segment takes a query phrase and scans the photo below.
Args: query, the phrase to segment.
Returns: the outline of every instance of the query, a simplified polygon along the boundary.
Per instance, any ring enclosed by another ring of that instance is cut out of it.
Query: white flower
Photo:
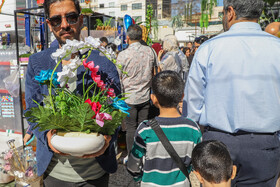
[[[81,48],[85,45],[83,41],[79,41],[74,39],[75,40],[68,40],[67,38],[66,43],[64,46],[68,49],[72,51],[72,53],[77,53],[79,49],[80,48]]]
[[[69,40],[67,39],[65,44],[60,48],[57,49],[56,52],[52,53],[51,57],[55,60],[59,58],[63,58],[68,52],[70,54],[64,59],[66,60],[70,60],[71,56],[71,54],[76,53],[78,52],[79,48],[81,48],[85,45],[84,42],[76,40]]]
[[[71,83],[77,80],[77,78],[76,73],[71,70],[71,68],[67,65],[66,64],[63,68],[62,72],[59,72],[57,73],[58,77],[58,82],[60,82],[60,86],[63,87],[65,86],[67,79],[69,84],[70,83]]]
[[[100,40],[96,38],[94,38],[90,36],[88,37],[86,37],[85,40],[85,44],[95,48],[99,48],[100,46]]]
[[[80,67],[78,66],[82,65],[81,59],[77,56],[73,59],[70,59],[70,63],[67,65],[65,65],[69,67],[70,70],[71,68],[72,72],[74,70],[78,68],[76,67]]]
[[[61,58],[66,55],[66,53],[65,49],[61,48],[60,48],[55,51],[57,52],[52,53],[51,57],[55,60],[59,58]]]
[[[82,55],[86,53],[86,52],[90,50],[89,46],[88,48],[83,48],[78,51],[80,51],[80,55],[81,53]]]

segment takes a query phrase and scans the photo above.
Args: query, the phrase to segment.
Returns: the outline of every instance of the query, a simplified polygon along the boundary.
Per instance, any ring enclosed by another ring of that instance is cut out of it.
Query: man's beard
[[[74,39],[79,40],[79,33],[75,33],[73,29],[69,27],[70,28],[67,28],[56,34],[55,35],[55,36],[58,41],[60,45],[61,46],[65,44],[66,44],[66,40],[68,39],[72,40]],[[72,35],[71,38],[62,38],[62,36],[66,33],[70,33]]]

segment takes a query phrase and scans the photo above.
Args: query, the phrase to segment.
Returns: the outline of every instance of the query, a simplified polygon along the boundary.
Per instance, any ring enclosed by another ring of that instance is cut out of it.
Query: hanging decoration
[[[85,0],[85,3],[88,4],[90,3],[90,0]]]
[[[132,17],[126,14],[124,17],[124,28],[126,33],[128,28],[128,27],[133,24],[135,24],[135,21],[131,18]]]

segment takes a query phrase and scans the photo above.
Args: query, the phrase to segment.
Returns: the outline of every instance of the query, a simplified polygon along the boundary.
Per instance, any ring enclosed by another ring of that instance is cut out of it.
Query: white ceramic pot
[[[63,153],[69,154],[73,156],[81,156],[98,152],[101,148],[102,149],[105,143],[105,139],[104,139],[103,135],[99,135],[96,133],[92,133],[88,134],[79,132],[71,132],[67,133],[57,133],[59,134],[53,136],[51,140],[51,143],[54,148],[62,152]]]

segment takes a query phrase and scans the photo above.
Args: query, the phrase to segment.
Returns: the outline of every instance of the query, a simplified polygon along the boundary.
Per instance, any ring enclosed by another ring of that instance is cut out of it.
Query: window
[[[115,7],[115,3],[113,2],[109,2],[109,6],[110,8],[114,8]]]
[[[100,8],[104,8],[104,4],[100,4],[99,7]]]
[[[84,0],[80,0],[80,3],[84,3],[86,1]]]
[[[121,5],[121,11],[126,11],[127,9],[127,5]]]
[[[115,12],[109,12],[109,16],[115,17],[113,16],[115,16]]]
[[[142,9],[142,3],[133,3],[132,6],[132,10],[141,9]]]

